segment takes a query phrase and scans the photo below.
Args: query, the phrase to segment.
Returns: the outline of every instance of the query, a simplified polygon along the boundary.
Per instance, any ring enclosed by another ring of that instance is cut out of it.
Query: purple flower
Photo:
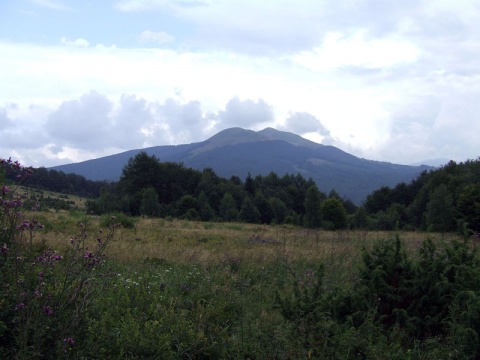
[[[74,344],[74,339],[70,337],[65,338],[63,339],[64,343],[70,346],[73,346]]]
[[[0,253],[3,254],[7,254],[9,249],[8,248],[6,244],[3,244],[0,248]]]
[[[45,315],[50,316],[54,314],[54,312],[52,308],[50,306],[46,305],[44,306],[43,307],[43,311]]]
[[[15,308],[15,310],[23,310],[25,308],[25,304],[23,302],[18,304],[17,304]]]

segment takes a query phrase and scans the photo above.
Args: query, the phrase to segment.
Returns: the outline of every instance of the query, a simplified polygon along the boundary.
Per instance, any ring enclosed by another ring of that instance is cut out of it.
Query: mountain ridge
[[[430,167],[401,165],[359,158],[333,146],[319,144],[303,138],[299,135],[268,128],[259,131],[247,130],[237,127],[223,130],[204,141],[195,143],[178,145],[166,145],[126,151],[121,153],[78,163],[56,166],[52,168],[67,173],[75,173],[92,180],[116,181],[120,178],[123,168],[130,158],[143,151],[150,155],[154,155],[162,161],[177,162],[198,170],[211,167],[219,176],[229,177],[235,175],[243,179],[248,175],[266,175],[273,171],[279,175],[300,173],[304,177],[313,179],[321,191],[328,192],[334,189],[340,194],[359,204],[368,194],[382,186],[393,186],[400,182],[408,182]]]

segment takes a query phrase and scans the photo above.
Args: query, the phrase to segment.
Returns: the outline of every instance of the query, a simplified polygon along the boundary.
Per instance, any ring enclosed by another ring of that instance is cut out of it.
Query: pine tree
[[[305,205],[304,226],[311,228],[316,228],[320,227],[321,223],[321,193],[315,185],[311,185],[308,189],[306,193],[305,200]]]

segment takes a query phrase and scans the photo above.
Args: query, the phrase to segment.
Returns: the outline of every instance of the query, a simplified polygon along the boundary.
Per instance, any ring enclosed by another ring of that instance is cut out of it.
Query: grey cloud
[[[51,114],[46,124],[49,133],[54,140],[57,146],[69,146],[82,149],[101,150],[109,147],[126,148],[138,147],[142,146],[146,136],[141,131],[142,127],[147,126],[155,121],[150,104],[145,100],[132,95],[123,95],[120,99],[116,109],[113,102],[103,95],[92,91],[76,100],[67,101],[61,104],[59,108]]]
[[[47,142],[48,138],[45,134],[42,129],[33,124],[29,123],[29,121],[25,119],[15,117],[13,118],[8,114],[8,110],[17,110],[18,106],[14,104],[10,104],[5,108],[0,108],[0,150],[4,149],[8,150],[13,149],[32,149],[41,146]],[[30,107],[31,113],[34,117],[40,115],[36,108]]]
[[[198,101],[191,101],[185,104],[178,103],[178,102],[172,99],[167,99],[164,104],[160,107],[160,111],[168,123],[170,127],[174,130],[180,129],[184,129],[186,125],[188,127],[193,127],[202,126],[203,118],[202,114],[201,105]]]
[[[152,105],[148,103],[145,99],[139,98],[133,95],[123,95],[120,100],[119,107],[117,111],[111,116],[112,120],[112,125],[109,131],[113,146],[120,148],[130,148],[142,146],[146,136],[140,131],[144,126],[148,126],[154,122],[155,118],[152,109]]]
[[[109,115],[114,105],[106,97],[93,91],[76,100],[63,102],[58,109],[50,115],[46,125],[49,133],[59,144],[68,145],[81,148],[101,149],[105,147],[105,143],[110,135],[109,130],[111,126],[111,122]]]
[[[222,127],[247,127],[273,121],[274,119],[272,107],[265,102],[264,100],[260,99],[256,101],[250,100],[242,101],[236,97],[230,100],[226,105],[225,111],[221,111],[218,113],[219,125]]]
[[[192,101],[185,103],[169,98],[163,104],[157,103],[154,104],[155,122],[153,125],[153,137],[157,143],[170,143],[172,138],[176,139],[175,143],[187,143],[189,142],[203,140],[205,129],[209,126],[210,120],[203,112],[201,107],[201,103],[197,101]]]
[[[0,108],[0,133],[4,131],[5,129],[13,127],[13,121],[9,118],[5,109]]]
[[[450,93],[444,93],[439,88],[439,95],[420,96],[413,101],[407,102],[393,111],[392,124],[388,140],[381,147],[376,150],[376,154],[370,153],[366,154],[371,158],[382,159],[402,163],[402,159],[410,159],[410,163],[430,158],[447,158],[459,161],[466,160],[465,156],[471,159],[477,158],[480,154],[478,146],[478,135],[480,131],[480,121],[476,120],[480,111],[480,104],[476,101],[480,96],[480,90],[474,91],[469,94],[464,93],[462,89],[458,90],[452,89]]]
[[[295,133],[302,134],[312,132],[316,132],[323,136],[330,137],[330,131],[323,126],[319,119],[312,115],[308,113],[304,112],[296,112],[289,117],[286,121],[285,127],[289,130]]]
[[[156,10],[168,15],[170,20],[175,22],[177,28],[189,29],[190,38],[186,40],[184,45],[196,48],[224,49],[254,55],[269,55],[290,54],[320,46],[325,35],[330,32],[339,32],[348,36],[360,31],[368,38],[405,37],[423,47],[430,41],[444,41],[464,38],[469,35],[478,38],[480,21],[472,20],[479,17],[480,7],[473,1],[457,5],[453,2],[438,2],[411,0],[399,2],[376,0],[303,1],[281,0],[270,2],[247,0],[239,2],[218,2],[157,0],[124,0],[116,2],[116,8],[122,11],[147,11]],[[467,18],[457,14],[466,12],[462,7],[472,10]]]

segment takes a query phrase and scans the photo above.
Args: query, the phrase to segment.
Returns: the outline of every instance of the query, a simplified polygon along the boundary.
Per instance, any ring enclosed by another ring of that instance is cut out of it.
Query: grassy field
[[[347,268],[359,257],[362,248],[370,248],[372,244],[379,240],[393,238],[397,233],[405,242],[407,249],[415,250],[427,237],[449,241],[459,237],[454,234],[428,234],[420,232],[352,231],[326,231],[283,225],[279,226],[248,224],[242,223],[202,222],[145,218],[137,218],[133,228],[120,228],[116,230],[114,239],[107,250],[108,256],[123,263],[148,259],[158,259],[183,263],[199,262],[205,264],[216,264],[226,257],[235,257],[253,266],[283,259],[293,262],[299,261],[333,263],[339,260]],[[72,229],[81,222],[87,221],[91,234],[102,229],[100,216],[87,216],[78,211],[60,212],[41,213],[40,219],[47,224],[47,231],[38,234],[37,241],[43,241],[55,248],[65,247],[72,234]]]
[[[288,226],[273,226],[232,223],[198,222],[179,220],[139,218],[129,220],[130,227],[118,227],[105,250],[106,256],[81,281],[93,284],[75,309],[81,308],[74,328],[52,322],[36,332],[48,334],[56,327],[63,341],[57,340],[57,350],[52,359],[60,353],[70,358],[179,359],[318,359],[326,358],[413,359],[437,358],[458,345],[448,337],[436,337],[429,341],[410,339],[407,331],[400,328],[386,331],[374,315],[375,309],[359,309],[363,321],[355,320],[359,315],[339,315],[355,297],[346,296],[348,291],[356,291],[362,265],[362,249],[372,250],[380,242],[398,237],[403,241],[405,251],[414,257],[427,237],[440,246],[458,239],[455,235],[353,231],[332,232]],[[82,252],[94,251],[100,238],[105,239],[109,223],[117,221],[109,216],[86,216],[81,210],[57,211],[50,210],[34,213],[46,228],[35,233],[34,242],[42,247],[55,249],[67,259],[72,244],[85,237]],[[64,345],[68,330],[75,344]],[[63,309],[65,320],[72,316],[72,308]],[[69,271],[58,266],[55,271]],[[61,273],[55,273],[55,279],[61,278]]]

